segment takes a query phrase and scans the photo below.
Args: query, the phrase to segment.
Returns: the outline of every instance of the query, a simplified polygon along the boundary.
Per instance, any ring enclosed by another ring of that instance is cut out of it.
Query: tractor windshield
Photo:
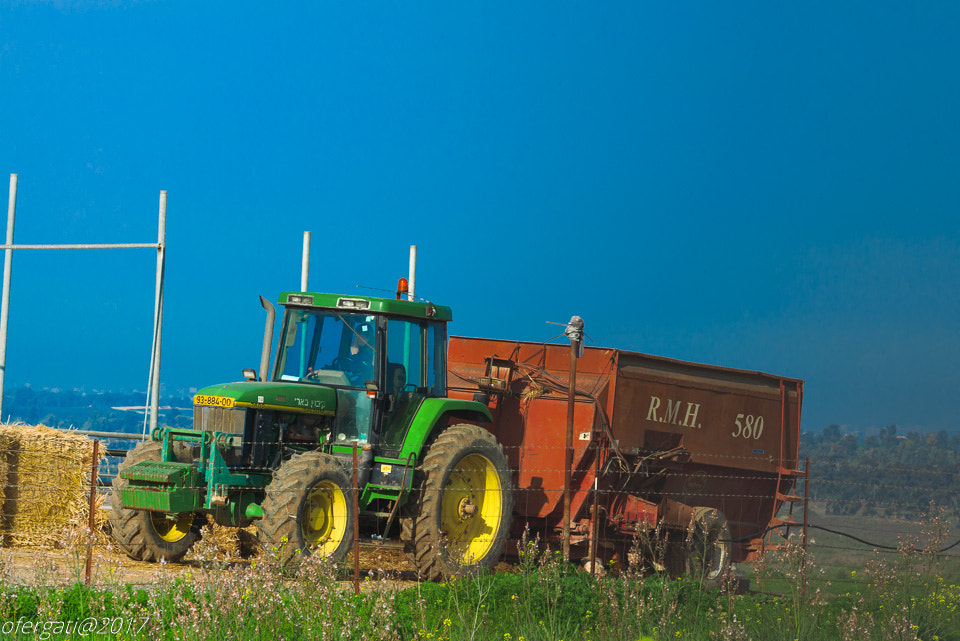
[[[331,386],[363,388],[366,381],[374,379],[375,371],[376,319],[373,315],[342,313],[332,310],[308,310],[287,308],[281,336],[275,380],[310,382]]]

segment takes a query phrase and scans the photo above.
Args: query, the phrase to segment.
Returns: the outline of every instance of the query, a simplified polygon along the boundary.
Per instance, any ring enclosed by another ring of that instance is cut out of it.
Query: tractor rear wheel
[[[317,452],[308,452],[291,458],[280,466],[266,490],[266,496],[262,506],[263,516],[257,523],[259,537],[264,547],[276,549],[280,563],[288,568],[295,567],[303,554],[316,554],[331,558],[334,563],[340,561],[352,547],[353,508],[352,485],[345,470],[333,456]]]
[[[144,461],[160,461],[162,456],[162,443],[155,441],[147,441],[136,446],[119,466],[110,497],[110,509],[109,520],[113,536],[123,551],[133,560],[179,562],[200,536],[200,526],[206,522],[191,512],[176,514],[166,514],[153,511],[125,508],[122,503],[122,491],[129,482],[119,474],[132,465]],[[175,452],[180,453],[178,447]]]
[[[416,473],[414,492],[401,524],[401,536],[408,557],[421,576],[434,580],[482,567],[491,567],[499,561],[506,543],[513,507],[513,484],[507,460],[493,434],[478,426],[462,424],[446,428],[431,445]]]
[[[720,587],[725,576],[730,568],[732,555],[729,526],[726,517],[717,509],[706,507],[695,507],[689,531],[682,541],[668,543],[665,558],[665,566],[670,576],[687,576],[699,581],[706,587]]]

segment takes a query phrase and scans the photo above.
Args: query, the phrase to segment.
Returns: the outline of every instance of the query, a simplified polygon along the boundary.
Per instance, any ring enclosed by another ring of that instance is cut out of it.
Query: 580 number
[[[746,414],[741,413],[737,415],[735,422],[737,430],[732,433],[733,438],[741,437],[745,439],[759,439],[763,431],[764,425],[763,417]]]

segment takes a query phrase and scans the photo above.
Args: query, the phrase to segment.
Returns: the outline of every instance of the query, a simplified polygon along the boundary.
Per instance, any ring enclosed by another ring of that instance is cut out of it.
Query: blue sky
[[[302,232],[312,231],[311,290],[351,293],[360,285],[391,289],[407,269],[409,244],[419,245],[418,294],[454,308],[453,333],[530,340],[549,339],[572,314],[581,315],[595,344],[806,379],[804,430],[835,422],[858,429],[895,423],[906,429],[960,429],[956,384],[960,377],[960,159],[960,5],[953,3],[625,3],[41,2],[0,2],[0,179],[19,173],[16,243],[155,242],[159,190],[169,190],[163,383],[170,391],[236,379],[242,367],[258,365],[263,316],[256,297],[299,287]],[[15,253],[6,383],[53,387],[145,388],[150,346],[155,256],[149,249]]]

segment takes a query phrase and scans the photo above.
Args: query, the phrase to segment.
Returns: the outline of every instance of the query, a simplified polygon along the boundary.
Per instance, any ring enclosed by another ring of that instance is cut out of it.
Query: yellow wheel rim
[[[305,543],[318,553],[325,556],[332,554],[338,548],[346,533],[347,517],[346,497],[336,483],[326,480],[319,483],[311,489],[304,501],[301,522],[301,533]]]
[[[441,499],[441,528],[454,559],[459,558],[460,565],[471,565],[485,558],[494,545],[502,519],[503,503],[501,483],[497,470],[490,460],[481,454],[472,454],[461,459],[450,474]]]
[[[151,512],[151,519],[154,529],[159,537],[164,541],[172,543],[179,541],[185,537],[189,533],[194,521],[194,513],[183,513],[177,514],[175,519],[169,519],[164,513]]]

